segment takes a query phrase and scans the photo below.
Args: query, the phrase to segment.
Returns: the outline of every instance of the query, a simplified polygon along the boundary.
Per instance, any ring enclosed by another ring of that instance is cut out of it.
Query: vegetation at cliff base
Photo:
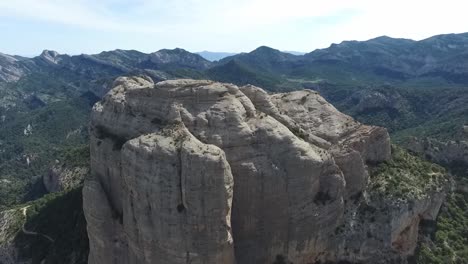
[[[51,167],[57,160],[61,162],[67,160],[75,164],[86,164],[82,157],[86,157],[87,147],[87,131],[86,126],[89,108],[84,102],[78,100],[74,102],[69,101],[55,102],[37,109],[26,111],[19,109],[5,113],[6,118],[0,129],[0,210],[4,210],[13,205],[40,197],[44,192],[42,185],[42,176],[46,175]],[[31,131],[26,131],[29,126]],[[78,151],[83,153],[72,153]]]
[[[82,204],[82,188],[77,188],[72,191],[50,194],[27,204],[27,221],[24,226],[26,230],[35,232],[49,236],[55,241],[51,242],[42,236],[27,235],[22,232],[18,233],[15,239],[15,246],[20,249],[19,254],[21,259],[32,259],[32,263],[59,264],[67,263],[72,264],[83,264],[87,263],[88,247],[88,242],[85,219]]]
[[[468,259],[468,194],[464,193],[453,193],[448,197],[446,202],[442,208],[439,216],[437,220],[437,225],[435,235],[432,241],[422,244],[417,256],[417,263],[424,264],[447,264],[451,263],[455,264],[462,263],[467,263]]]
[[[448,181],[446,172],[444,168],[412,155],[400,147],[392,144],[392,156],[391,160],[384,162],[376,167],[371,169],[371,177],[370,190],[391,197],[406,199],[413,198],[420,198],[428,194],[432,191],[441,191]]]

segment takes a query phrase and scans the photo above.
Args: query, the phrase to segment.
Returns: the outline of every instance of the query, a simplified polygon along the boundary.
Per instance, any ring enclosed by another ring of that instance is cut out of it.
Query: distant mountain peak
[[[45,50],[41,53],[40,57],[46,61],[50,63],[56,64],[60,61],[59,57],[60,55],[57,51],[49,50]]]
[[[251,54],[258,53],[281,53],[281,51],[267,46],[261,46],[257,48],[251,52],[250,52]]]
[[[416,41],[410,39],[402,38],[394,38],[384,35],[368,40],[367,42],[381,43],[390,44],[402,43],[406,44],[410,44],[416,42]]]
[[[196,55],[192,53],[191,53],[185,49],[176,47],[177,48],[171,49],[162,49],[153,53],[154,54],[158,53],[175,54],[189,54]]]
[[[376,37],[372,39],[369,39],[369,41],[376,40],[386,40],[395,39],[391,37],[386,35],[381,35],[383,36]]]
[[[158,57],[164,60],[167,59],[171,60],[175,59],[192,58],[199,60],[206,60],[198,54],[194,53],[192,53],[184,49],[180,48],[176,48],[172,49],[162,49],[153,53],[149,54],[154,57]]]
[[[127,54],[132,53],[145,54],[141,52],[136,50],[132,50],[118,49],[114,49],[116,50],[107,51],[103,51],[100,53],[98,54],[112,54],[110,53],[119,54]]]
[[[51,50],[43,50],[43,51],[40,56],[56,57],[60,55],[57,51]]]
[[[271,63],[275,63],[281,61],[291,60],[295,60],[296,56],[290,53],[283,52],[279,50],[266,46],[260,46],[254,50],[249,53],[244,53],[237,56],[235,56],[231,57],[235,59],[237,58],[238,59],[242,57],[246,58],[247,57],[254,57],[260,60],[267,61]]]
[[[207,60],[198,54],[192,53],[184,49],[180,48],[176,48],[174,49],[163,49],[156,52],[150,54],[149,61],[154,64],[159,65],[169,64],[174,65],[178,67],[186,67],[195,69],[202,70],[209,68],[211,64],[211,62]]]

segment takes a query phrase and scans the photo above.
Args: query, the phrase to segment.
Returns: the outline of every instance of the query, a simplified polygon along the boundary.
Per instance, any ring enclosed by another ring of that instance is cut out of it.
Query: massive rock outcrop
[[[124,263],[161,263],[168,264],[191,263],[213,263],[264,264],[285,261],[297,264],[340,260],[375,263],[403,258],[413,253],[420,219],[434,219],[442,200],[437,196],[429,196],[419,200],[387,206],[384,198],[372,200],[366,192],[369,179],[368,166],[391,159],[389,134],[382,128],[363,125],[338,111],[315,92],[307,90],[271,95],[254,86],[238,87],[234,85],[200,80],[178,80],[155,83],[148,77],[123,77],[116,80],[115,87],[93,109],[91,121],[91,177],[84,182],[84,204],[91,250],[89,264]]]

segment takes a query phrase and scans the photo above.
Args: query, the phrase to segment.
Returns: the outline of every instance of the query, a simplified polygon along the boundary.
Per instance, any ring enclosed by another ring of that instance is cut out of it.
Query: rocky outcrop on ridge
[[[41,59],[45,62],[47,63],[54,64],[58,64],[62,59],[59,53],[55,51],[51,50],[44,50],[39,57]]]
[[[89,172],[89,168],[85,167],[74,167],[70,168],[61,164],[56,164],[50,168],[48,173],[42,177],[44,186],[49,193],[57,192],[66,190],[70,190],[78,187],[82,184],[85,177]]]
[[[167,49],[163,49],[148,55],[147,61],[142,62],[142,65],[149,66],[157,69],[167,67],[171,68],[172,67],[181,67],[200,70],[205,70],[209,68],[212,63],[197,54],[191,53],[183,49],[178,48],[171,50]]]
[[[83,186],[84,206],[90,242],[89,264],[124,263],[228,263],[244,264],[284,262],[298,264],[338,261],[381,263],[404,259],[414,252],[420,219],[434,220],[443,199],[442,194],[434,193],[411,201],[390,203],[386,197],[372,197],[366,190],[369,180],[369,166],[391,159],[390,139],[385,128],[362,125],[337,110],[317,93],[309,90],[270,95],[258,87],[250,86],[238,87],[234,85],[201,80],[172,80],[154,84],[149,77],[122,77],[116,80],[113,89],[93,108],[90,131],[91,157],[91,174]]]
[[[28,72],[27,68],[24,67],[19,59],[13,56],[8,55],[6,54],[0,53],[0,82],[11,82],[16,81],[20,78],[26,73]]]
[[[421,139],[416,138],[412,138],[407,144],[407,148],[416,153],[422,154],[426,156],[429,160],[432,160],[442,164],[449,164],[455,162],[463,163],[468,166],[468,141],[464,140],[458,141],[449,141],[445,142],[435,139],[431,138]]]

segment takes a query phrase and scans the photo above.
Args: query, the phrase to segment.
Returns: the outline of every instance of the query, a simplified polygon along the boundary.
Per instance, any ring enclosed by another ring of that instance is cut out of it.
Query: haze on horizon
[[[68,54],[98,53],[104,50],[123,49],[133,49],[145,52],[153,52],[160,49],[180,47],[193,52],[205,50],[224,52],[246,52],[263,45],[282,50],[310,52],[315,49],[328,47],[331,43],[339,43],[344,40],[366,40],[383,35],[418,40],[439,34],[466,32],[468,2],[457,0],[435,1],[405,1],[401,0],[387,1],[357,0],[353,1],[279,0],[173,0],[169,1],[155,0],[103,0],[99,1],[87,0],[0,0],[0,29],[3,34],[0,46],[0,52],[28,56],[38,55],[43,49],[49,49]]]

